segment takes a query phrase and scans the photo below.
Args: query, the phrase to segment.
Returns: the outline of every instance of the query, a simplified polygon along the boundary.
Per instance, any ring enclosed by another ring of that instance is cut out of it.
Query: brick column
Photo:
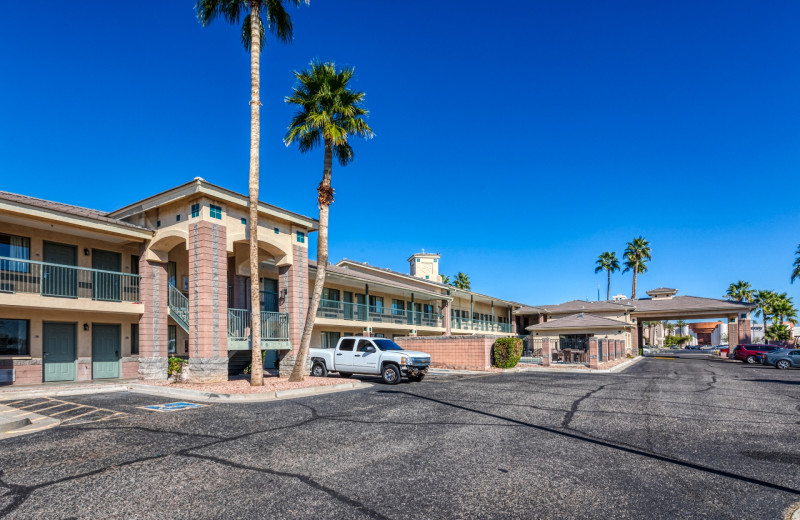
[[[729,318],[727,326],[728,330],[728,344],[730,348],[730,355],[732,355],[733,350],[735,346],[739,345],[738,336],[738,325],[735,321],[731,322],[732,318]]]
[[[589,362],[590,368],[596,369],[599,367],[598,352],[598,339],[594,338],[589,338]]]
[[[200,221],[189,226],[189,379],[196,382],[214,382],[227,381],[228,356],[227,345],[227,277],[228,267],[226,247],[226,228],[222,225],[205,221]]]
[[[631,352],[633,356],[639,356],[639,325],[635,324],[631,332],[631,348],[632,352]]]
[[[451,336],[451,324],[452,320],[451,301],[449,300],[443,300],[443,306],[442,310],[443,316],[443,323],[445,330],[445,336]]]
[[[751,319],[738,319],[737,336],[741,343],[751,343]]]
[[[542,366],[547,367],[551,366],[551,349],[550,342],[549,338],[542,338]]]
[[[139,321],[139,362],[138,375],[140,379],[154,380],[162,380],[167,378],[168,309],[168,295],[167,264],[146,260],[147,243],[140,247],[139,263],[140,283],[140,300],[144,307],[144,312]]]
[[[291,351],[282,351],[279,373],[281,377],[288,376],[294,367],[296,356],[300,346],[310,300],[310,282],[308,268],[308,249],[295,243],[292,247],[293,251],[293,265],[280,267],[280,287],[287,290],[285,301],[281,306],[281,312],[289,312],[289,339],[291,347]],[[307,360],[310,372],[310,356]]]

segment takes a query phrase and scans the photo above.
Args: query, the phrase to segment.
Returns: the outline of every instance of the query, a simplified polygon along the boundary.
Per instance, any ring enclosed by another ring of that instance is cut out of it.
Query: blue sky
[[[303,155],[280,141],[293,111],[282,102],[293,84],[292,72],[316,58],[356,67],[355,86],[365,92],[375,139],[355,143],[357,161],[346,168],[334,168],[335,203],[331,215],[331,259],[350,258],[406,272],[408,255],[421,249],[441,253],[443,273],[468,272],[475,291],[533,304],[596,297],[598,284],[605,293],[605,276],[593,274],[595,257],[607,249],[621,254],[627,241],[642,234],[653,244],[653,263],[640,280],[640,291],[659,286],[677,287],[681,293],[720,297],[735,279],[800,296],[800,284],[788,284],[794,250],[800,242],[796,187],[800,162],[800,71],[797,60],[800,3],[789,1],[678,1],[674,2],[506,1],[376,2],[372,0],[313,0],[310,6],[292,10],[296,40],[289,46],[270,40],[262,61],[262,200],[314,217],[322,152]],[[44,0],[34,9],[20,1],[5,6],[0,21],[2,78],[0,90],[0,189],[109,211],[197,176],[246,193],[249,143],[249,58],[239,42],[239,28],[218,22],[204,29],[195,19],[192,1],[98,2],[67,3]],[[611,293],[630,292],[630,275],[614,274]]]

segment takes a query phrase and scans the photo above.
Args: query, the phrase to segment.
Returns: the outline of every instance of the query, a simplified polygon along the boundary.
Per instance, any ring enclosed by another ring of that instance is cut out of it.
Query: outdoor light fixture
[[[288,289],[285,288],[281,290],[281,298],[284,299],[286,298],[288,293]]]
[[[90,252],[88,248],[84,248],[84,250],[83,251],[85,256],[89,256],[90,254]]]
[[[89,325],[88,323],[84,323],[83,327],[84,331],[89,331]]]

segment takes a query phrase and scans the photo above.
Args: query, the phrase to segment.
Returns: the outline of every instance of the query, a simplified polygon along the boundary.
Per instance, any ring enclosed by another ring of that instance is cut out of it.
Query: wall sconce
[[[90,328],[88,323],[84,323],[83,328],[84,331],[89,331]]]
[[[88,248],[84,248],[83,252],[85,256],[89,256],[90,254],[90,252]]]
[[[283,290],[282,288],[280,295],[281,299],[285,299],[286,298],[288,293],[288,289],[284,288]]]

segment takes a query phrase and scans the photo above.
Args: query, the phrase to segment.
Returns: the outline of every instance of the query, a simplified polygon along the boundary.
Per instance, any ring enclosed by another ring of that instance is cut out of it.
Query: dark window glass
[[[139,355],[139,324],[131,324],[131,355]]]
[[[355,339],[349,338],[341,340],[341,341],[340,347],[339,345],[339,350],[344,351],[353,351],[354,343],[355,343]]]
[[[211,204],[210,207],[210,216],[211,218],[220,219],[222,218],[222,208],[219,206]]]
[[[168,354],[176,354],[176,325],[168,325]]]
[[[372,346],[372,344],[369,340],[365,339],[361,339],[360,341],[359,339],[357,351],[362,352],[364,352],[368,350],[369,349],[367,348]]]
[[[29,320],[4,319],[0,319],[0,355],[29,355]]]
[[[0,233],[0,258],[9,258],[25,260],[30,260],[30,238]],[[0,270],[19,272],[28,272],[28,264],[23,262],[15,262],[7,260],[0,260]]]
[[[337,332],[321,332],[321,348],[327,348],[325,349],[334,348],[337,344],[340,337],[341,333]]]
[[[191,217],[194,218],[199,216],[200,209],[200,205],[201,204],[197,203],[191,205]]]
[[[131,263],[130,270],[131,274],[139,274],[139,256],[133,255],[131,255]]]
[[[403,350],[401,347],[391,340],[387,339],[375,339],[374,342],[380,350],[385,351],[390,351]]]

